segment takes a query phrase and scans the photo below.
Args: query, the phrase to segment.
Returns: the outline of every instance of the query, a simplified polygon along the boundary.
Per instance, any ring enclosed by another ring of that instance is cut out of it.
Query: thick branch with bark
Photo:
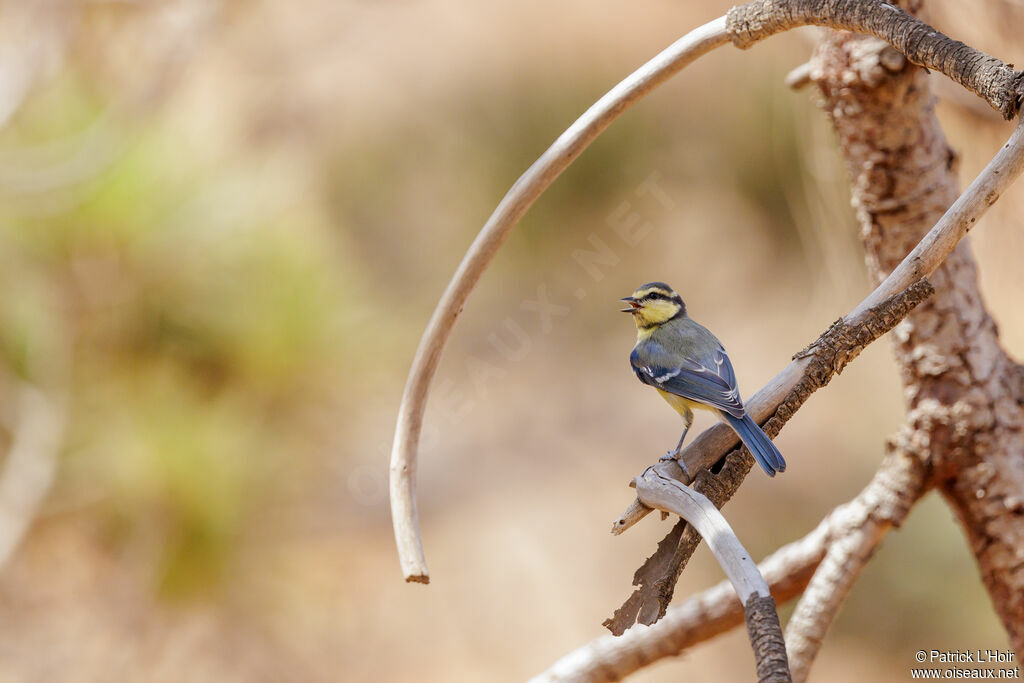
[[[896,354],[905,388],[909,426],[901,436],[901,447],[930,462],[938,487],[957,514],[976,557],[983,581],[1019,657],[1024,655],[1024,578],[1020,550],[1024,545],[1024,470],[1019,466],[1024,450],[1024,414],[1021,410],[1017,364],[1000,346],[996,326],[984,305],[969,245],[964,241],[931,277],[937,293],[897,328]],[[825,40],[812,62],[813,79],[821,89],[852,179],[852,194],[873,278],[885,278],[935,217],[942,213],[956,195],[955,153],[949,148],[933,110],[934,104],[926,74],[915,67],[895,73],[875,67],[879,41],[836,33]],[[1001,191],[993,190],[984,198],[994,202]],[[1011,167],[1017,172],[1023,162],[1019,159]]]

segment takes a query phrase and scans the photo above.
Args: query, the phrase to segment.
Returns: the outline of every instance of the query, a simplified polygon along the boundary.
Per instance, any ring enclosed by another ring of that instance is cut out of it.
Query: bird
[[[660,394],[683,418],[684,428],[676,448],[665,455],[662,459],[675,459],[687,470],[679,456],[684,441],[693,421],[693,408],[713,411],[734,430],[759,465],[770,477],[785,470],[786,464],[780,452],[765,433],[746,411],[740,396],[732,364],[721,342],[707,329],[690,318],[682,298],[665,282],[650,282],[639,287],[631,295],[620,299],[628,303],[628,307],[621,310],[632,315],[637,328],[637,342],[630,355],[632,369],[641,382],[657,389]]]

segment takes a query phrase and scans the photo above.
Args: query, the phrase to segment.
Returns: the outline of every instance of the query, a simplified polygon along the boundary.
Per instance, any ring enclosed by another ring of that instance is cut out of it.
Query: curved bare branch
[[[699,57],[729,41],[723,16],[690,32],[633,73],[600,99],[572,124],[516,182],[501,201],[470,247],[448,285],[432,316],[418,347],[405,388],[397,422],[390,467],[390,495],[394,530],[405,581],[428,583],[429,577],[420,536],[415,494],[415,480],[418,443],[428,390],[444,345],[469,294],[509,233],[530,206],[603,130],[629,107]]]
[[[661,476],[651,467],[635,480],[637,492],[641,500],[653,507],[686,519],[706,541],[744,605],[752,597],[768,597],[770,593],[767,583],[721,512],[706,496],[675,480]]]

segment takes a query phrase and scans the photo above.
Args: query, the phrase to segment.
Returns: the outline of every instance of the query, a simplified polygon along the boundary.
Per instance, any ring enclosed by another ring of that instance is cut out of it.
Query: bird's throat
[[[660,325],[656,324],[643,325],[641,321],[638,319],[635,321],[637,325],[637,341],[639,342],[647,339],[657,330]]]

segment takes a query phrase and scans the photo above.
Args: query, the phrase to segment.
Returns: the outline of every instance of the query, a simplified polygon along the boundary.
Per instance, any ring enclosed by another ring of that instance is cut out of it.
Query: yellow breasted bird
[[[692,408],[715,411],[723,421],[730,425],[765,472],[770,476],[785,470],[786,464],[781,454],[768,437],[746,412],[740,397],[733,368],[721,342],[708,330],[688,317],[685,305],[680,296],[664,282],[651,282],[640,287],[630,296],[623,298],[630,306],[622,311],[631,313],[638,329],[637,342],[630,356],[631,365],[640,381],[657,389],[664,399],[684,418],[684,430],[674,451],[669,451],[666,457],[678,458],[684,440],[693,420]]]

